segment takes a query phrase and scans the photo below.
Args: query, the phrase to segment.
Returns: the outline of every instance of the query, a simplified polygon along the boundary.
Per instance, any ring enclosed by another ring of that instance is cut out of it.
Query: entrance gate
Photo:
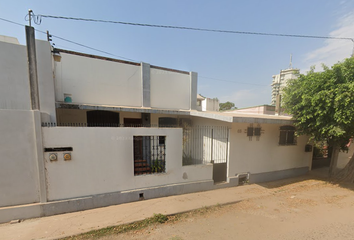
[[[224,126],[197,126],[193,127],[184,129],[183,144],[183,165],[203,164],[212,163],[213,165],[213,179],[215,183],[226,181],[227,175],[228,144],[229,132],[228,127]]]

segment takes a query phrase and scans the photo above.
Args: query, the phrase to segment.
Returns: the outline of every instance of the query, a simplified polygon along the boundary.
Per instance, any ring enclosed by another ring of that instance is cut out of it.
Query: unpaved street
[[[165,223],[152,228],[101,238],[105,239],[172,239],[176,240],[187,239],[280,239],[290,240],[307,239],[319,239],[323,240],[330,239],[354,239],[354,192],[348,186],[344,187],[334,184],[330,184],[320,180],[307,179],[294,183],[287,180],[264,184],[262,188],[250,189],[250,191],[257,191],[261,194],[264,190],[272,194],[221,207],[214,211],[192,215],[175,223]]]

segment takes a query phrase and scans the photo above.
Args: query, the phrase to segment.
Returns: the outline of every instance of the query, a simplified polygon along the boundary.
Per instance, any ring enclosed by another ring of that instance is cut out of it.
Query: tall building
[[[273,80],[271,85],[272,87],[272,96],[271,105],[275,105],[276,103],[276,101],[277,95],[282,94],[282,90],[286,85],[289,79],[297,79],[299,75],[299,69],[296,69],[292,68],[292,62],[290,57],[290,62],[289,67],[288,69],[282,70],[281,69],[280,74],[274,75],[273,76]]]

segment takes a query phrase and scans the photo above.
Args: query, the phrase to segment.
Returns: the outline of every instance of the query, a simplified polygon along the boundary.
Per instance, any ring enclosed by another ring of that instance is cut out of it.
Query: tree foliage
[[[344,149],[350,138],[354,136],[354,58],[350,58],[333,65],[331,68],[323,65],[323,72],[315,72],[313,67],[307,74],[301,74],[298,79],[289,81],[287,86],[284,90],[283,102],[285,107],[286,112],[292,115],[294,119],[298,134],[305,134],[310,136],[314,141],[326,141],[331,147]]]
[[[228,110],[237,109],[236,107],[235,109],[235,104],[231,102],[228,101],[224,103],[219,103],[219,109],[220,111],[224,111]]]

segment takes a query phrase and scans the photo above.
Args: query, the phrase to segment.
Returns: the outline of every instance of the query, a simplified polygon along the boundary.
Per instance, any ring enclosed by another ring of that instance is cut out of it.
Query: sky
[[[48,31],[53,35],[113,54],[115,58],[144,62],[154,65],[198,73],[198,93],[211,98],[217,97],[222,102],[231,101],[239,108],[267,104],[271,102],[271,90],[272,76],[289,67],[290,54],[292,54],[292,63],[294,68],[299,68],[304,75],[312,66],[321,71],[321,63],[330,66],[351,56],[353,49],[353,42],[346,40],[335,40],[246,35],[144,27],[114,24],[42,18],[39,25],[32,23],[36,30]],[[35,14],[63,16],[140,23],[240,31],[344,37],[354,37],[354,0],[246,0],[153,0],[149,1],[137,0],[109,0],[63,1],[16,0],[12,1],[0,0],[0,18],[23,24],[29,23],[24,19],[30,8]],[[21,44],[25,44],[25,36],[24,27],[0,20],[0,35],[16,37]],[[108,57],[112,56],[53,37],[55,47]],[[36,38],[46,40],[46,35],[36,31]]]

